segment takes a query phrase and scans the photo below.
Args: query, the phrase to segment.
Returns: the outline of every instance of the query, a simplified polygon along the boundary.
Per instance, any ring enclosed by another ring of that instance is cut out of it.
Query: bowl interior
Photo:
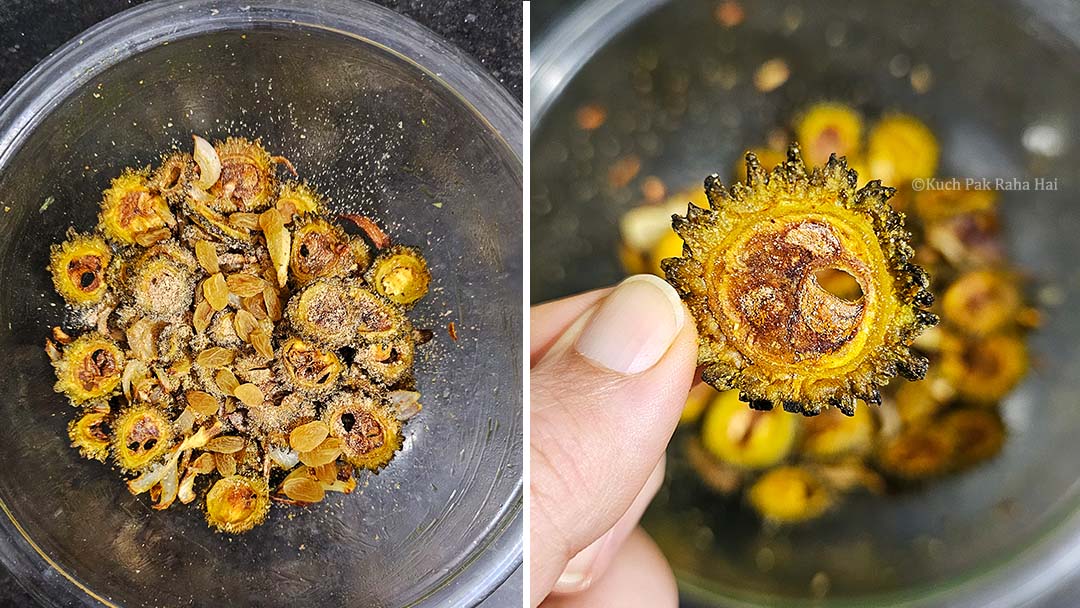
[[[456,578],[501,530],[520,493],[520,160],[493,127],[440,80],[376,44],[325,29],[287,24],[197,35],[156,45],[108,68],[65,97],[47,103],[0,172],[0,248],[0,357],[10,362],[1,379],[0,432],[0,498],[27,537],[52,561],[93,593],[120,605],[402,605],[414,603],[451,581],[483,590],[476,574]],[[236,539],[211,532],[196,504],[153,513],[146,498],[129,495],[115,470],[80,458],[68,445],[65,427],[76,412],[52,391],[53,373],[41,347],[49,327],[63,322],[65,312],[45,270],[50,243],[61,241],[69,225],[84,231],[94,226],[101,192],[124,167],[155,163],[169,148],[189,149],[192,132],[213,139],[235,134],[261,138],[267,148],[292,160],[301,176],[329,197],[332,211],[366,213],[386,227],[396,242],[421,246],[432,268],[433,292],[411,315],[418,327],[432,328],[436,338],[420,354],[417,370],[424,411],[407,425],[405,447],[389,467],[378,474],[361,474],[357,491],[305,510],[274,507],[269,522]],[[447,322],[456,322],[461,340],[448,338]]]
[[[941,140],[943,176],[1057,179],[1058,191],[1002,191],[1001,196],[1011,259],[1032,273],[1037,286],[1067,305],[1079,296],[1075,263],[1080,247],[1075,237],[1080,223],[1070,191],[1077,182],[1077,166],[1065,158],[1080,129],[1074,101],[1080,93],[1077,47],[1060,41],[1027,12],[981,2],[746,2],[744,23],[724,29],[713,16],[716,1],[668,2],[616,36],[586,61],[553,102],[533,133],[532,206],[532,292],[535,302],[613,283],[623,275],[617,254],[619,217],[642,200],[640,186],[646,176],[659,176],[671,192],[698,186],[713,171],[727,176],[747,148],[764,144],[768,131],[814,100],[833,99],[852,104],[873,118],[890,109],[913,113],[929,123]],[[746,510],[706,491],[680,460],[679,440],[669,454],[669,482],[646,517],[646,526],[661,544],[684,583],[711,599],[740,597],[761,600],[812,598],[822,592],[820,572],[829,581],[827,598],[884,602],[940,589],[1007,559],[1061,519],[1076,504],[1080,422],[1076,409],[1079,318],[1049,307],[1043,327],[1031,339],[1037,367],[1003,407],[1010,436],[1003,453],[985,466],[899,497],[855,497],[819,521],[787,530],[764,530]],[[785,84],[769,94],[754,89],[753,70],[773,57],[785,59],[792,73]],[[1035,156],[1021,143],[1035,124],[1050,131],[1066,148],[1050,156]],[[575,112],[587,103],[606,107],[607,121],[591,133],[576,127]],[[922,64],[932,73],[932,87],[921,95],[909,84],[910,69]],[[631,157],[641,164],[635,178],[622,186],[610,171]]]

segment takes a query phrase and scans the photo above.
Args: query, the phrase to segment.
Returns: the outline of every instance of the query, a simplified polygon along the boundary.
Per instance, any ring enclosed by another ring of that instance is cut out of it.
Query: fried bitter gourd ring
[[[145,469],[168,450],[174,437],[172,423],[164,412],[153,407],[135,406],[122,413],[116,422],[113,448],[116,461],[121,468],[128,471],[139,471]]]
[[[301,285],[305,285],[317,279],[343,275],[348,271],[353,261],[350,239],[340,227],[321,218],[300,221],[292,237],[290,261],[290,269],[295,280]]]
[[[69,436],[73,447],[77,448],[83,457],[104,462],[108,455],[110,440],[108,433],[108,421],[109,413],[107,409],[104,411],[92,411],[73,421],[69,424]]]
[[[394,246],[375,259],[365,276],[366,281],[377,293],[399,305],[410,306],[427,294],[431,277],[426,261],[415,247]]]
[[[286,182],[281,188],[279,196],[275,205],[288,222],[295,216],[304,217],[312,213],[321,213],[325,206],[320,196],[313,190],[306,185],[294,182]]]
[[[388,386],[396,384],[407,376],[413,366],[415,343],[407,332],[388,340],[374,342],[360,347],[357,351],[354,363],[358,365],[373,380],[381,384]]]
[[[344,458],[355,467],[377,470],[387,464],[402,444],[401,423],[390,411],[387,407],[370,397],[361,393],[343,393],[338,394],[329,405],[324,420],[330,428],[330,435],[342,439],[344,443]]]
[[[56,291],[72,306],[87,306],[100,302],[109,289],[106,279],[106,274],[113,256],[109,245],[99,236],[74,235],[61,245],[53,245],[50,260],[50,269]]]
[[[272,201],[276,189],[271,156],[258,142],[252,142],[244,138],[229,137],[225,142],[219,142],[215,148],[221,163],[221,174],[219,180],[208,190],[215,199],[212,205],[218,212],[229,213],[236,211],[257,212],[266,209]]]
[[[751,504],[765,519],[778,524],[788,524],[812,519],[821,515],[835,503],[835,495],[822,480],[805,468],[794,466],[783,466],[768,471],[752,485],[748,493],[748,498]]]
[[[54,390],[66,394],[73,404],[80,404],[89,400],[111,396],[119,387],[126,359],[117,344],[111,340],[100,335],[87,333],[81,336],[65,348],[62,357],[54,363],[57,379]]]
[[[291,297],[286,311],[286,315],[292,326],[305,340],[330,348],[337,348],[348,344],[354,340],[358,326],[361,321],[348,286],[342,281],[335,279],[319,279]]]
[[[206,495],[206,514],[208,523],[222,532],[235,534],[248,531],[265,520],[270,508],[269,488],[263,479],[239,475],[234,475],[218,480]]]
[[[704,181],[711,209],[689,206],[687,216],[673,216],[673,227],[684,241],[683,257],[663,261],[666,276],[687,303],[698,323],[700,364],[704,366],[703,379],[720,390],[737,389],[752,408],[767,409],[781,403],[785,410],[813,415],[832,405],[853,415],[856,397],[875,404],[880,400],[879,388],[897,373],[914,380],[924,377],[928,361],[909,347],[921,330],[935,324],[938,318],[925,310],[933,301],[926,272],[909,261],[914,254],[901,215],[891,209],[887,201],[894,191],[874,180],[856,191],[857,174],[833,155],[825,166],[808,173],[796,144],[791,145],[786,161],[767,174],[752,153],[746,154],[748,180],[725,190],[715,173]],[[821,288],[814,273],[829,269],[843,270],[858,282],[863,296],[851,302]]]
[[[322,350],[295,336],[285,341],[280,350],[278,357],[281,367],[281,373],[288,385],[295,389],[312,393],[323,393],[333,389],[344,368],[339,358],[333,351]]]
[[[139,235],[165,227],[169,221],[174,221],[165,198],[151,187],[146,172],[128,169],[118,177],[112,180],[111,187],[105,191],[99,216],[99,222],[102,230],[107,238],[123,245],[134,244]]]

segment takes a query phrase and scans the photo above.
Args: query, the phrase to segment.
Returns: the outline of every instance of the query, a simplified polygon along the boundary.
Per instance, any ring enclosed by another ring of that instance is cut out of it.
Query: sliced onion
[[[292,470],[299,462],[299,454],[295,451],[291,449],[278,446],[272,446],[267,450],[267,454],[274,463],[286,470]]]
[[[96,320],[96,328],[99,333],[106,336],[110,335],[108,324],[109,317],[115,309],[115,306],[107,306],[100,311]]]
[[[177,495],[178,498],[182,504],[190,504],[196,497],[194,490],[194,483],[195,479],[199,472],[195,470],[189,470],[180,484]]]
[[[214,147],[206,140],[196,135],[193,135],[194,143],[194,150],[193,157],[200,170],[200,174],[198,180],[194,181],[194,187],[205,191],[215,184],[219,180],[221,173],[221,161]]]
[[[419,401],[420,397],[420,393],[415,391],[397,390],[388,393],[388,400],[398,420],[405,421],[411,418],[420,412],[422,407]]]
[[[187,406],[180,415],[175,419],[174,424],[181,433],[186,433],[191,431],[196,420],[196,414]]]
[[[159,501],[151,507],[157,510],[163,510],[168,508],[176,499],[178,492],[179,479],[178,470],[175,461],[171,459],[165,475],[160,482],[161,486],[161,493]]]
[[[188,190],[189,196],[196,202],[205,204],[213,201],[213,198],[205,191],[192,186]]]
[[[136,359],[129,359],[121,377],[121,384],[123,393],[130,403],[133,399],[132,387],[135,380],[144,376],[148,373],[148,370],[142,362]]]
[[[153,486],[157,485],[168,472],[171,464],[175,470],[175,460],[170,458],[168,461],[160,462],[154,465],[140,476],[132,480],[127,483],[128,489],[134,494],[140,494],[149,491]]]

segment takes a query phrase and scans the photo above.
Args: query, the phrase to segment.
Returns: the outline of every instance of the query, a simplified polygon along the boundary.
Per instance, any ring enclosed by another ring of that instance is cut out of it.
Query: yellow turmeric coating
[[[851,415],[857,398],[878,403],[880,387],[897,373],[916,380],[925,374],[928,360],[911,350],[910,344],[923,329],[936,323],[936,317],[925,309],[932,301],[927,273],[910,261],[914,254],[901,217],[886,203],[893,190],[874,182],[856,191],[857,176],[834,156],[826,166],[808,173],[796,144],[790,147],[788,160],[767,174],[753,154],[746,155],[749,179],[726,190],[714,174],[705,180],[711,209],[689,206],[687,216],[677,216],[672,224],[686,245],[682,257],[664,260],[665,274],[687,303],[697,322],[699,337],[698,363],[704,366],[703,379],[719,390],[737,389],[757,409],[767,409],[781,403],[786,410],[812,415],[832,405]],[[853,302],[828,292],[818,282],[816,272],[828,269],[843,271],[856,280],[863,295]]]
[[[92,305],[101,301],[109,289],[106,276],[113,258],[111,248],[101,237],[94,235],[75,235],[60,245],[53,245],[50,260],[50,270],[56,291],[70,304],[74,306]]]
[[[146,171],[135,171],[128,169],[118,177],[113,180],[110,188],[105,190],[99,217],[99,224],[102,231],[107,238],[122,245],[134,244],[139,235],[166,227],[172,216],[165,198],[158,192],[151,188]]]

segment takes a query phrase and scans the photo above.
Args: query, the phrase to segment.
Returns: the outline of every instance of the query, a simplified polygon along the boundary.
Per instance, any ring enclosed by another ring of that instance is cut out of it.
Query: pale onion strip
[[[411,418],[420,412],[422,407],[419,401],[420,397],[420,393],[415,391],[397,390],[389,393],[387,397],[396,418],[401,421],[405,421]]]
[[[217,182],[221,174],[221,162],[217,153],[212,144],[206,140],[196,135],[193,135],[194,143],[194,149],[193,158],[198,165],[200,170],[199,178],[194,182],[194,186],[202,190],[207,190]]]
[[[268,455],[273,462],[285,470],[292,470],[299,462],[299,454],[291,449],[285,448],[278,446],[271,446],[267,451]]]
[[[179,478],[178,470],[175,462],[172,462],[168,469],[166,474],[161,481],[161,495],[158,503],[151,506],[157,510],[163,510],[168,508],[175,501],[178,492]]]
[[[178,491],[177,496],[182,504],[188,504],[194,501],[196,497],[194,490],[194,483],[195,479],[198,474],[198,470],[189,470],[181,482]]]
[[[188,189],[189,196],[195,201],[199,203],[209,203],[214,199],[208,193],[193,186]]]
[[[169,460],[155,464],[140,476],[128,482],[128,489],[133,494],[140,494],[149,490],[160,481],[168,472],[170,465],[175,468],[176,458],[170,458]]]

